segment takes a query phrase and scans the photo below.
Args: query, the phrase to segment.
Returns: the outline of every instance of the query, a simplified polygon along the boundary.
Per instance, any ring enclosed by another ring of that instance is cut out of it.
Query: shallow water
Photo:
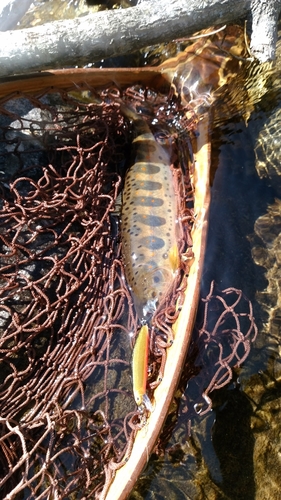
[[[207,245],[201,290],[202,296],[206,297],[213,279],[220,290],[233,286],[242,290],[252,302],[259,333],[249,356],[241,368],[234,373],[234,379],[228,386],[212,393],[213,410],[202,417],[189,415],[190,428],[184,419],[176,424],[162,456],[153,456],[130,499],[198,499],[261,500],[281,497],[280,426],[281,393],[280,388],[280,314],[279,303],[280,261],[278,251],[281,209],[279,205],[281,184],[278,171],[281,141],[278,123],[280,100],[269,106],[270,99],[266,95],[246,125],[243,119],[232,121],[213,131],[212,137],[213,159],[213,181]],[[192,408],[196,377],[189,382],[185,395]],[[268,165],[268,176],[261,178],[257,170],[257,156]],[[261,145],[268,144],[267,159],[259,153]],[[274,173],[269,167],[269,161],[273,162],[272,157],[275,161]],[[268,209],[274,214],[268,217]]]
[[[28,11],[19,23],[18,28],[26,28],[32,26],[36,26],[45,23],[57,20],[62,20],[71,19],[99,11],[111,8],[126,7],[134,5],[137,1],[133,0],[85,0],[35,0]]]
[[[281,498],[281,464],[279,454],[281,429],[280,424],[281,395],[280,376],[280,319],[278,298],[279,292],[279,222],[281,211],[277,200],[281,200],[281,181],[277,172],[274,176],[269,169],[266,177],[260,178],[256,168],[257,162],[255,151],[259,134],[270,120],[274,118],[281,101],[278,96],[274,107],[265,95],[264,107],[260,105],[251,116],[247,126],[242,118],[231,122],[214,131],[212,136],[214,173],[208,238],[201,294],[205,297],[213,279],[221,290],[231,286],[241,289],[253,303],[255,316],[259,329],[258,337],[249,357],[236,374],[233,382],[224,388],[213,393],[213,411],[203,416],[191,416],[171,425],[171,436],[161,451],[153,455],[130,499],[198,499],[260,500]],[[58,17],[49,9],[55,0],[41,3],[46,9],[44,16],[35,15],[35,24]],[[270,128],[271,137],[275,132],[276,164],[278,169],[281,142],[277,130]],[[196,379],[189,383],[186,393],[192,407],[192,397],[196,398]],[[76,7],[83,2],[65,2],[68,7]],[[27,17],[22,26],[30,25],[31,20]],[[84,3],[81,11],[88,11]],[[263,161],[268,162],[266,156]]]

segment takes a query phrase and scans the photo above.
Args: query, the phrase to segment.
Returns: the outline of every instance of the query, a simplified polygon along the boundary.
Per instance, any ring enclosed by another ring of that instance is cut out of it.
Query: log
[[[100,12],[72,20],[54,22],[32,28],[0,33],[1,52],[0,57],[0,77],[53,68],[81,66],[110,57],[127,54],[147,46],[190,36],[196,32],[213,25],[221,25],[234,22],[247,17],[250,21],[252,33],[251,49],[252,55],[262,62],[274,59],[277,36],[277,22],[281,7],[281,0],[157,0],[142,2],[135,7]]]

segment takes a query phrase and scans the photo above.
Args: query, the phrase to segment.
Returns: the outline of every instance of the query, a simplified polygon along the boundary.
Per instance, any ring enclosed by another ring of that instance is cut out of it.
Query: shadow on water
[[[221,489],[227,496],[230,500],[254,500],[255,496],[255,489],[253,459],[254,441],[254,437],[251,428],[251,423],[250,419],[252,412],[252,408],[248,399],[238,386],[232,390],[224,388],[214,394],[213,401],[213,405],[216,416],[216,420],[213,428],[212,437],[213,447],[219,461],[222,478],[220,485]],[[217,406],[220,401],[222,406]]]
[[[254,232],[254,225],[259,216],[265,213],[268,205],[274,201],[274,191],[266,182],[258,177],[255,167],[254,144],[255,138],[249,129],[243,122],[235,123],[233,122],[214,132],[212,145],[219,144],[218,167],[213,178],[208,237],[202,284],[202,297],[208,293],[210,282],[214,279],[219,288],[235,287],[242,290],[253,303],[256,320],[260,329],[267,316],[255,299],[256,291],[267,288],[267,281],[264,268],[256,265],[252,258],[250,237]],[[251,426],[252,406],[247,395],[235,384],[212,393],[213,405],[216,417],[213,428],[212,439],[214,450],[219,461],[222,479],[218,484],[229,500],[251,500],[255,498],[255,485],[253,461],[254,451],[254,438]],[[250,372],[264,369],[268,360],[257,352],[254,347],[247,363],[251,366]]]
[[[219,146],[216,171],[214,175],[211,193],[211,201],[208,236],[201,290],[203,297],[208,293],[210,282],[214,279],[221,289],[231,286],[239,288],[252,300],[257,289],[266,287],[263,269],[254,264],[251,253],[251,247],[248,237],[254,230],[254,224],[257,218],[266,211],[266,207],[274,198],[272,190],[267,185],[265,181],[259,178],[255,169],[255,159],[253,149],[253,140],[248,129],[243,122],[227,124],[224,128],[214,132],[212,140],[213,149]],[[217,156],[216,150],[213,157]]]

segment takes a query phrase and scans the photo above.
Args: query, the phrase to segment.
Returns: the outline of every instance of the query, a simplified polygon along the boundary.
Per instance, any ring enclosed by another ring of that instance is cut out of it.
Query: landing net
[[[51,89],[34,96],[18,93],[0,101],[0,343],[0,416],[1,434],[0,441],[1,497],[7,499],[21,498],[38,500],[50,498],[68,499],[93,498],[99,494],[108,478],[105,471],[120,467],[129,454],[137,431],[143,421],[133,399],[130,362],[132,349],[131,336],[137,329],[137,319],[124,275],[116,198],[121,190],[130,155],[133,127],[120,111],[119,90],[112,88],[98,94],[93,90],[93,103],[58,89]],[[179,138],[179,126],[187,138],[196,124],[192,112],[188,124],[178,101],[159,95],[150,89],[127,88],[121,96],[125,103],[143,106],[151,123],[151,116],[173,124],[175,146]],[[186,284],[186,272],[182,270],[173,290],[173,295],[159,314],[150,347],[150,388],[156,387],[160,372],[164,369],[167,331],[177,316],[174,303],[179,302]],[[187,252],[191,248],[190,231],[192,224],[192,190],[187,170],[184,183],[178,187],[181,204],[181,250]],[[189,141],[188,149],[175,147],[174,160],[175,175],[191,157]]]
[[[76,89],[71,93],[52,88],[34,96],[19,93],[0,100],[0,417],[0,490],[2,499],[97,499],[116,470],[126,461],[144,417],[137,408],[133,398],[131,374],[132,337],[136,334],[138,321],[124,274],[119,226],[118,196],[122,189],[126,169],[130,163],[133,126],[120,110],[120,101],[131,106],[147,120],[156,136],[161,132],[161,124],[168,125],[174,146],[173,165],[179,203],[180,235],[179,248],[184,257],[182,267],[169,295],[156,316],[151,335],[149,361],[149,388],[151,397],[165,367],[166,351],[172,326],[177,317],[187,282],[188,264],[192,258],[193,190],[189,175],[192,164],[192,136],[196,131],[197,117],[193,109],[183,108],[178,97],[159,94],[152,89],[134,86],[121,91],[114,87],[84,95]],[[193,362],[189,362],[189,377],[201,371],[198,399],[194,403],[194,410],[202,413],[210,409],[210,393],[230,380],[232,366],[240,365],[247,355],[256,332],[251,306],[238,290],[228,289],[221,295],[212,288],[205,302],[205,315],[197,338],[193,339]],[[182,398],[183,410],[179,412],[180,418],[190,409],[188,390]],[[182,182],[182,169],[186,173]]]

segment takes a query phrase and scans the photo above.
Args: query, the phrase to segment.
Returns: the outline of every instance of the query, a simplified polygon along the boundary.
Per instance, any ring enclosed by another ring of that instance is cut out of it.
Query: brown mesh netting
[[[1,498],[45,499],[50,498],[93,498],[108,479],[108,471],[118,467],[128,455],[142,418],[133,400],[130,375],[131,337],[136,331],[137,319],[124,277],[118,221],[118,214],[114,214],[116,198],[121,189],[130,149],[132,126],[120,111],[119,92],[114,88],[93,97],[93,103],[87,103],[59,90],[52,89],[36,96],[16,95],[2,100],[0,110],[0,173],[1,191],[0,236],[1,243],[0,268],[1,385],[0,390],[1,424]],[[157,316],[150,344],[150,387],[155,387],[165,361],[165,351],[172,324],[176,317],[175,305],[185,287],[185,275],[183,269]],[[123,100],[141,104],[149,122],[157,115],[158,129],[164,115],[166,121],[176,122],[174,142],[183,116],[179,102],[146,89],[126,89]],[[181,202],[181,252],[187,251],[191,244],[189,233],[192,223],[192,193],[187,172],[186,181],[177,183]],[[179,170],[189,156],[188,147],[174,148],[174,178],[180,178]],[[190,127],[184,120],[184,131]]]
[[[257,328],[253,314],[253,308],[251,303],[240,290],[231,287],[221,291],[214,288],[216,283],[212,282],[208,296],[203,299],[199,312],[200,318],[200,309],[202,309],[203,320],[194,338],[198,352],[194,365],[199,372],[196,382],[198,389],[197,401],[193,406],[194,410],[202,415],[211,409],[212,403],[210,395],[213,390],[222,388],[232,380],[233,373],[232,368],[241,366],[249,354],[252,342],[257,338]],[[190,402],[186,403],[190,408]]]
[[[121,113],[120,102],[133,107],[149,124],[155,136],[162,140],[171,137],[173,142],[173,171],[179,207],[179,248],[183,257],[181,270],[155,316],[150,341],[148,394],[152,396],[165,367],[166,351],[173,334],[171,328],[179,313],[187,280],[188,263],[192,257],[193,192],[187,166],[192,164],[191,139],[197,120],[194,109],[182,108],[179,97],[163,95],[151,89],[134,86],[121,91],[114,87],[98,92],[92,89],[90,99],[76,88],[72,94],[52,88],[34,96],[19,93],[0,100],[0,241],[0,355],[1,371],[0,404],[1,412],[0,465],[1,498],[62,499],[96,498],[129,455],[137,432],[146,418],[136,407],[132,392],[131,369],[132,340],[139,323],[125,278],[119,227],[118,196],[122,190],[125,172],[130,163],[134,125]],[[239,291],[231,289],[220,295],[212,289],[207,298],[203,325],[190,353],[191,358],[200,353],[183,381],[199,371],[197,395],[191,403],[186,393],[182,398],[179,419],[185,418],[192,405],[199,414],[210,407],[209,393],[225,384],[231,376],[231,368],[245,360],[256,331],[251,307]],[[163,444],[170,429],[168,424],[163,436]]]
[[[182,375],[171,409],[160,438],[157,443],[155,450],[159,460],[165,462],[164,453],[167,457],[177,450],[184,449],[191,435],[191,427],[195,422],[195,433],[198,420],[198,415],[202,416],[212,409],[212,401],[213,391],[220,389],[233,380],[233,369],[240,367],[250,353],[251,345],[255,340],[258,332],[253,313],[253,308],[251,303],[240,290],[231,287],[221,291],[212,281],[208,295],[200,301],[197,319]],[[189,455],[193,455],[192,447],[187,446]],[[182,465],[181,460],[178,465]]]

